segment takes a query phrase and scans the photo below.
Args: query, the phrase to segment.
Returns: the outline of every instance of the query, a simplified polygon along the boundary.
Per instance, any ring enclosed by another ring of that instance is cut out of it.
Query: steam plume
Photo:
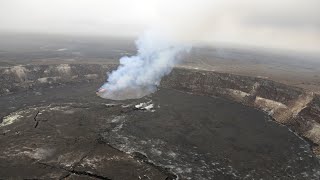
[[[108,99],[119,100],[139,98],[154,92],[157,90],[157,87],[160,83],[162,77],[170,73],[175,64],[179,61],[179,56],[181,53],[189,51],[190,47],[169,40],[161,36],[148,32],[141,36],[136,42],[136,45],[138,50],[137,55],[129,57],[125,56],[120,59],[120,66],[114,71],[109,74],[107,82],[99,89],[97,94],[101,97]]]

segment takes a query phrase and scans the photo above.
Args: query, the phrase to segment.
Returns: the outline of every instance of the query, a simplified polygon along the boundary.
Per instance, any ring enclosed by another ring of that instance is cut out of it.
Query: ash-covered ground
[[[7,113],[1,125],[0,147],[0,177],[6,179],[50,179],[78,179],[82,178],[111,179],[173,179],[177,176],[182,179],[318,179],[320,166],[318,159],[313,155],[308,143],[294,134],[287,128],[272,121],[270,117],[259,111],[240,104],[219,98],[195,95],[168,89],[161,89],[154,94],[138,100],[118,101],[109,101],[97,97],[94,92],[99,85],[95,83],[67,85],[52,88],[45,87],[0,97],[0,109]]]
[[[320,154],[319,95],[320,85],[318,56],[274,53],[252,49],[216,48],[194,48],[180,66],[188,69],[176,69],[169,78],[165,78],[164,85],[154,94],[137,100],[113,101],[102,99],[96,96],[95,92],[105,80],[105,71],[113,69],[105,64],[116,64],[121,56],[135,54],[135,48],[130,40],[50,36],[9,34],[0,38],[0,82],[2,83],[0,101],[0,179],[178,179],[320,179],[320,163],[314,153]],[[233,73],[247,76],[214,73],[210,71]],[[285,83],[279,85],[271,80]],[[308,138],[308,142],[300,137]]]

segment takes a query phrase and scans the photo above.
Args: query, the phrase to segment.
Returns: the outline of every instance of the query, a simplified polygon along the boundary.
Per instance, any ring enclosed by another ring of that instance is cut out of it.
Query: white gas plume
[[[97,94],[101,97],[116,100],[122,100],[126,99],[139,98],[149,94],[155,92],[161,81],[162,77],[169,74],[174,66],[181,61],[180,55],[187,52],[191,49],[191,44],[200,39],[208,29],[208,18],[212,17],[207,15],[211,14],[211,5],[210,1],[205,1],[200,5],[194,0],[190,0],[190,2],[183,2],[183,8],[178,8],[179,3],[169,3],[168,1],[154,2],[154,7],[157,7],[151,22],[149,24],[148,31],[141,35],[136,42],[136,46],[138,51],[136,56],[126,57],[122,57],[120,60],[120,65],[117,70],[111,72],[108,76],[107,82],[98,90]],[[193,17],[197,17],[197,19],[193,19]]]
[[[121,58],[119,67],[108,75],[107,82],[98,90],[97,94],[103,98],[115,100],[120,100],[140,98],[156,91],[162,77],[170,73],[175,64],[181,60],[178,56],[182,53],[186,52],[190,50],[190,46],[184,45],[170,40],[158,34],[155,34],[151,32],[147,32],[140,37],[136,42],[136,45],[138,50],[137,55],[129,57],[126,56]]]

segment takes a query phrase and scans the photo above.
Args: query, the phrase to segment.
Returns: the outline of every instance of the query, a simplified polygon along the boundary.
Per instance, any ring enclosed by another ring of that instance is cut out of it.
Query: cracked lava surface
[[[40,88],[0,97],[0,105],[2,121],[0,125],[0,178],[9,179],[122,179],[174,179],[178,177],[184,179],[318,179],[320,175],[320,167],[318,159],[313,155],[307,142],[297,136],[286,128],[274,122],[270,117],[259,111],[234,102],[218,98],[194,95],[168,89],[162,89],[154,94],[137,100],[118,101],[108,101],[95,96],[95,90],[98,84],[69,85],[52,88]]]

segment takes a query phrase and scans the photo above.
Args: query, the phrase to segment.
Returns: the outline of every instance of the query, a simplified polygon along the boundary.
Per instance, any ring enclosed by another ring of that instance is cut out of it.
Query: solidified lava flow
[[[95,91],[104,80],[105,73],[113,70],[115,66],[64,64],[62,65],[35,65],[8,67],[0,69],[0,94],[0,123],[0,177],[6,179],[57,179],[61,178],[70,179],[89,178],[106,179],[187,179],[319,179],[320,174],[319,153],[319,133],[320,97],[315,93],[264,79],[205,71],[184,69],[176,69],[162,80],[159,91],[139,99],[120,101],[105,100],[96,96]]]

